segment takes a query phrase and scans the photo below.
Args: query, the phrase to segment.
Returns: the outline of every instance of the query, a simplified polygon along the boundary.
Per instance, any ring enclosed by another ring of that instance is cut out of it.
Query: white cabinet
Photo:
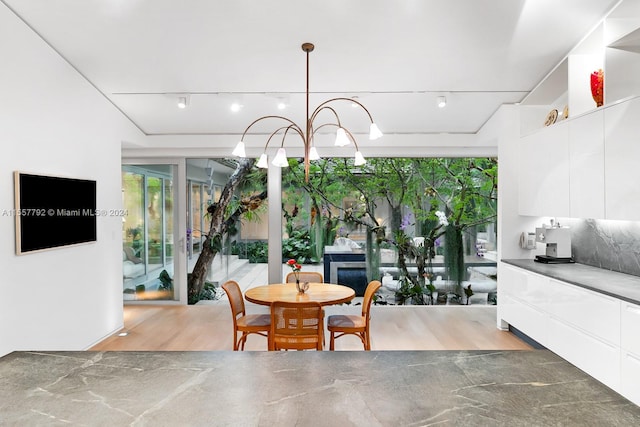
[[[501,262],[499,274],[498,320],[508,323],[587,373],[640,406],[640,306],[612,297],[510,265]]]
[[[605,134],[605,211],[606,219],[625,220],[640,220],[640,199],[638,195],[637,184],[640,180],[640,98],[636,98],[629,101],[618,104],[606,109],[604,118]]]
[[[640,357],[624,351],[623,350],[621,358],[621,383],[619,392],[625,397],[640,406]]]
[[[500,282],[498,287],[499,293],[498,297],[500,316],[511,325],[524,332],[542,345],[547,346],[547,334],[548,330],[546,309],[547,309],[549,290],[549,278],[506,265],[502,263],[499,274]]]
[[[553,297],[549,299],[548,312],[553,316],[563,322],[588,333],[599,339],[607,342],[616,346],[620,346],[620,301],[614,298],[556,280],[550,278],[550,286]]]
[[[557,354],[613,389],[620,389],[620,351],[619,347],[609,344],[558,319],[551,317],[549,321],[548,343],[547,347]]]
[[[519,210],[520,215],[570,217],[569,197],[569,158],[568,127],[567,123],[559,123],[520,139]]]
[[[640,306],[623,301],[621,308],[621,384],[620,391],[623,395],[636,403],[640,402],[640,340],[638,337],[640,329]]]
[[[570,170],[570,216],[574,218],[605,218],[605,190],[604,167],[604,111],[600,109],[592,113],[581,116],[569,121],[569,148]]]
[[[640,359],[640,306],[638,305],[623,301],[621,309],[621,345],[623,349],[634,354]]]
[[[640,221],[640,200],[635,183],[640,182],[640,96],[594,111],[534,133],[520,139],[518,213],[522,215],[604,219]]]

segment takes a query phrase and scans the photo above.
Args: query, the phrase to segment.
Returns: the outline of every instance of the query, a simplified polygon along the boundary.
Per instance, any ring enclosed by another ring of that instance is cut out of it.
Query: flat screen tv
[[[15,198],[16,254],[22,254],[54,248],[91,242],[96,241],[97,234],[96,209],[96,181],[30,174],[14,171]]]

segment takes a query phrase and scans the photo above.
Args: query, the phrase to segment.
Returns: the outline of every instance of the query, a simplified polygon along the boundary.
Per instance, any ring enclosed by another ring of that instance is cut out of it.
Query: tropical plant
[[[246,243],[246,250],[247,258],[250,263],[264,263],[268,262],[268,243],[265,241],[257,241],[253,242]]]
[[[282,244],[282,250],[283,260],[292,258],[297,259],[299,263],[303,264],[312,262],[312,248],[309,230],[299,229],[295,229],[288,235],[291,237],[283,239]]]

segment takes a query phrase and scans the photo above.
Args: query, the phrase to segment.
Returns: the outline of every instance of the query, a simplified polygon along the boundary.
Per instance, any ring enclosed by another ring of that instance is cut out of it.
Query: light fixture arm
[[[338,98],[333,98],[325,101],[316,108],[312,114],[311,121],[315,120],[316,116],[322,109],[327,108],[326,105],[335,101],[346,101],[350,103],[355,104],[362,108],[368,116],[371,123],[374,123],[372,116],[366,107],[358,101],[352,98],[340,97],[336,97]]]
[[[264,150],[266,153],[266,150],[272,138],[281,131],[285,130],[281,144],[281,148],[283,146],[286,135],[289,130],[292,129],[296,130],[296,134],[297,132],[302,138],[302,136],[298,130],[293,127],[296,125],[287,125],[289,126],[284,126],[277,129],[273,132],[270,135],[267,141],[264,146]]]
[[[314,133],[313,128],[313,122],[315,121],[317,114],[326,109],[331,111],[335,117],[337,122],[337,127],[342,127],[339,117],[335,109],[329,106],[325,106],[323,107],[315,110],[313,114],[309,121],[311,122],[311,132]]]
[[[268,116],[264,116],[257,119],[252,122],[244,131],[241,138],[241,141],[244,141],[244,138],[252,126],[259,122],[263,120],[270,119],[280,119],[285,121],[289,123],[289,127],[295,130],[301,137],[304,142],[305,138],[302,131],[296,123],[286,117],[274,115],[270,115]],[[286,127],[282,127],[277,130],[273,133],[276,133]]]

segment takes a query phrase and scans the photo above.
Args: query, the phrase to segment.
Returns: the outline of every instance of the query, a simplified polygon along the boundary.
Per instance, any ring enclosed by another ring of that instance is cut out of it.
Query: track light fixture
[[[177,107],[181,109],[185,109],[188,105],[188,97],[186,96],[182,96],[178,97]]]
[[[444,96],[438,96],[437,99],[437,105],[439,108],[443,108],[446,106],[447,102],[446,97]]]
[[[368,110],[356,98],[333,98],[323,102],[310,113],[309,104],[309,53],[314,50],[314,44],[305,42],[301,47],[306,54],[306,123],[303,129],[290,119],[282,116],[272,115],[264,116],[255,120],[245,129],[239,142],[233,151],[233,155],[246,158],[244,138],[253,125],[263,120],[275,119],[286,123],[271,133],[264,147],[264,151],[257,164],[258,167],[267,168],[268,164],[266,150],[272,138],[278,133],[282,133],[282,141],[275,157],[272,162],[273,166],[284,167],[288,166],[284,141],[289,131],[298,135],[302,140],[304,147],[304,159],[305,179],[308,183],[310,161],[316,160],[320,158],[314,145],[313,138],[318,130],[325,127],[336,127],[336,135],[335,146],[345,146],[353,142],[356,148],[354,165],[359,166],[364,165],[366,161],[359,149],[353,134],[341,124],[338,114],[332,105],[338,102],[348,103],[363,110],[367,115],[370,121],[369,139],[374,140],[383,136]],[[319,113],[325,110],[333,114],[335,121],[318,125],[314,123]]]

